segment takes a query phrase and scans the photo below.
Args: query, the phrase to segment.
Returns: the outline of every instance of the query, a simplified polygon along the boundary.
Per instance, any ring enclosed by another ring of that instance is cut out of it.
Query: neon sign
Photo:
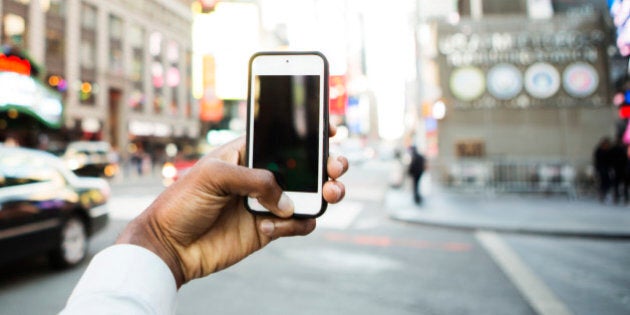
[[[28,60],[22,59],[16,56],[8,56],[0,53],[0,71],[13,72],[29,76],[31,75],[31,64]]]

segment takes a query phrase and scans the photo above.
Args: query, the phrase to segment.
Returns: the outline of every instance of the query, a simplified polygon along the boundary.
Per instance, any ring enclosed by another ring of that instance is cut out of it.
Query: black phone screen
[[[319,184],[318,180],[319,154],[318,149],[319,145],[320,89],[320,75],[257,75],[255,79],[253,122],[253,168],[269,169],[274,175],[279,185],[283,190],[301,192],[317,192]]]

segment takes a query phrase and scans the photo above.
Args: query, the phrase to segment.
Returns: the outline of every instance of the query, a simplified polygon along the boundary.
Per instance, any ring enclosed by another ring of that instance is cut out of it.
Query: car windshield
[[[46,160],[28,153],[14,152],[3,152],[0,156],[0,187],[16,186],[49,181],[62,181],[61,174]]]

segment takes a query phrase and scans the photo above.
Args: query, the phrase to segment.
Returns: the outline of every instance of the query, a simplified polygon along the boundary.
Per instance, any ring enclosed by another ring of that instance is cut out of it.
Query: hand
[[[293,203],[282,191],[269,171],[244,167],[245,137],[241,138],[218,148],[199,161],[188,173],[166,189],[141,215],[131,221],[116,242],[142,246],[154,252],[166,262],[175,277],[178,288],[190,280],[208,275],[231,266],[279,237],[301,235],[307,235],[315,229],[316,219],[292,219]],[[323,186],[323,198],[330,203],[336,203],[342,200],[345,194],[345,186],[336,180],[348,170],[348,160],[343,157],[330,157],[327,162],[327,169],[330,179]],[[253,215],[244,208],[244,196],[255,197],[277,217]],[[335,129],[331,126],[330,135],[334,137]]]

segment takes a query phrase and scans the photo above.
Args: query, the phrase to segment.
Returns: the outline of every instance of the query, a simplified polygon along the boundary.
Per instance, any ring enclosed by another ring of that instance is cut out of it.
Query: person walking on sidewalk
[[[408,169],[408,173],[412,178],[414,202],[419,205],[422,201],[422,197],[421,193],[420,180],[426,167],[426,161],[424,156],[418,152],[417,147],[413,145],[408,148],[411,159]]]
[[[600,202],[605,202],[609,191],[611,187],[611,167],[612,169],[611,160],[611,141],[609,137],[603,137],[596,148],[593,154],[594,166],[599,183],[599,196]]]
[[[622,198],[625,205],[628,203],[629,194],[628,183],[628,149],[621,139],[617,139],[617,140],[610,150],[611,165],[613,173],[612,178],[613,199],[615,204],[618,204]]]

